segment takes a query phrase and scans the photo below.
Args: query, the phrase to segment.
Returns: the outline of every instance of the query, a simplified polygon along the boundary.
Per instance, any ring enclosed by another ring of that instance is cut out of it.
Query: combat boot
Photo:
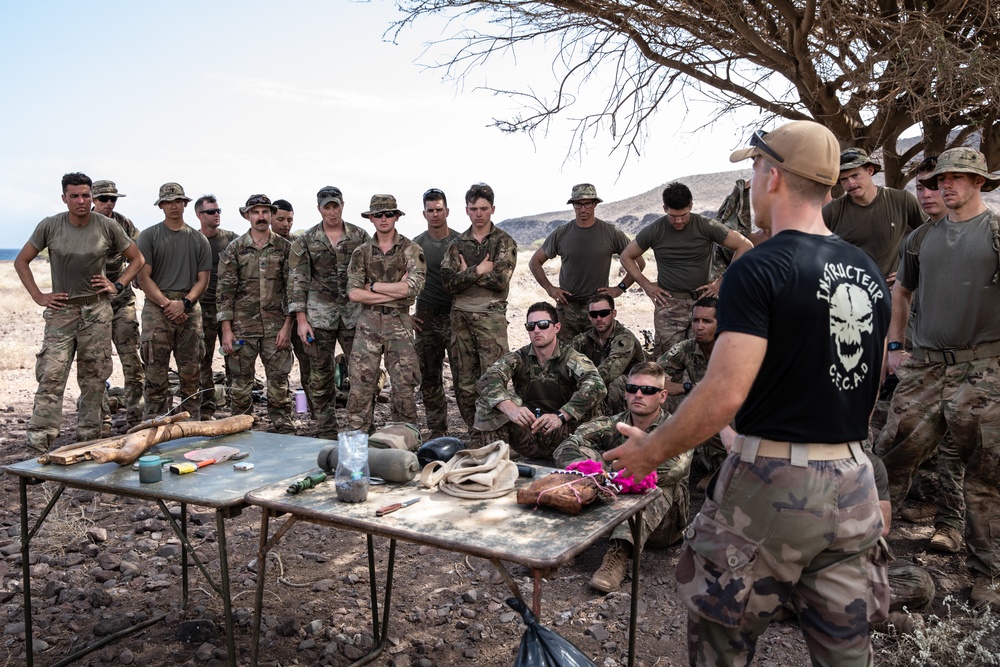
[[[951,526],[944,524],[939,524],[936,529],[930,540],[929,547],[934,550],[946,553],[955,554],[959,552],[962,547],[962,536],[959,530]]]
[[[911,523],[920,523],[928,519],[935,517],[937,512],[935,505],[930,503],[918,503],[920,504],[911,505],[904,508],[899,512],[899,518],[904,521]]]
[[[609,593],[618,590],[625,575],[631,559],[629,544],[620,540],[612,540],[600,567],[594,574],[590,582],[591,587],[602,593]]]

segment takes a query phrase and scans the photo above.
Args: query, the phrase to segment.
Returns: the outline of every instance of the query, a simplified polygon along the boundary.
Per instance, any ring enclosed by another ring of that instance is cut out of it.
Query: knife
[[[402,508],[407,507],[419,501],[420,497],[418,497],[406,501],[389,505],[376,510],[376,516],[380,517],[393,512]]]

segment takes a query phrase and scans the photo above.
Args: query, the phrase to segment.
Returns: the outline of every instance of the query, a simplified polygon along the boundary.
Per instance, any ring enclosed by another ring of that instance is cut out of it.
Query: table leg
[[[224,509],[216,509],[216,517],[220,563],[220,574],[225,622],[229,667],[236,667],[236,657],[234,633],[234,624],[232,612],[231,589],[228,562],[228,553],[226,539]]]
[[[639,585],[639,572],[641,549],[633,547],[632,554],[632,579],[630,613],[628,655],[627,667],[633,667],[635,656],[635,648],[637,621],[636,617],[638,605]],[[641,544],[642,524],[643,514],[645,510],[641,510],[628,519],[634,545]]]
[[[386,587],[381,624],[379,620],[378,608],[373,535],[367,534],[367,543],[372,615],[373,639],[375,645],[370,653],[350,665],[350,667],[360,667],[373,661],[381,654],[385,647],[388,637],[388,625],[391,609],[391,600],[393,581],[396,540],[391,537],[388,558]]]
[[[261,527],[259,535],[259,545],[257,557],[257,582],[254,601],[254,608],[251,647],[251,667],[258,667],[260,631],[265,581],[265,573],[269,525],[271,510],[262,507],[262,514]]]

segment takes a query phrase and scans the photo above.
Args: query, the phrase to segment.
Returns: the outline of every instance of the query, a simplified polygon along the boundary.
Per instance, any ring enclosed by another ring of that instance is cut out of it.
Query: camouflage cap
[[[182,200],[186,202],[190,202],[191,198],[187,197],[182,186],[175,182],[169,182],[162,185],[159,190],[159,196],[153,206],[158,206],[162,203],[177,200]]]
[[[127,195],[118,192],[116,185],[113,181],[107,180],[99,180],[92,183],[91,190],[92,197],[96,198],[100,196],[109,196],[121,198]]]
[[[386,212],[395,212],[398,218],[406,214],[398,209],[396,200],[393,195],[383,194],[376,194],[371,197],[369,210],[360,214],[365,218],[369,218],[372,214]]]
[[[584,183],[573,186],[570,199],[566,203],[571,204],[577,202],[587,200],[595,200],[598,204],[604,201],[598,197],[595,186],[588,183]]]
[[[937,182],[938,176],[946,172],[969,173],[984,177],[986,181],[981,188],[981,192],[989,192],[1000,186],[1000,175],[990,174],[984,154],[970,147],[959,147],[946,150],[938,156],[937,166],[931,174],[919,180],[921,184],[930,189],[937,190],[938,186]]]
[[[343,206],[344,202],[342,192],[339,188],[332,186],[325,186],[318,191],[317,198],[318,206],[321,208],[331,201],[335,201]]]
[[[793,174],[830,186],[836,184],[839,179],[839,143],[831,131],[822,125],[813,121],[793,121],[768,132],[758,130],[751,136],[750,147],[734,151],[729,158],[732,163],[759,156],[775,162],[781,168]]]
[[[265,194],[256,194],[250,196],[247,201],[245,206],[239,209],[242,216],[246,218],[250,210],[256,206],[263,206],[268,207],[274,214],[278,209]]]
[[[870,165],[874,168],[873,175],[877,173],[882,169],[881,165],[870,157],[867,151],[860,148],[849,148],[840,153],[840,171],[846,171],[865,166]]]

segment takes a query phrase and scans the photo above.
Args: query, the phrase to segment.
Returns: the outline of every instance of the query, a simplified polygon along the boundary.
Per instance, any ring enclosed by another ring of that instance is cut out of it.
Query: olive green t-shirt
[[[634,240],[642,250],[653,249],[657,265],[657,284],[666,291],[692,292],[708,282],[714,243],[723,244],[730,230],[724,225],[716,220],[692,213],[688,224],[681,231],[675,230],[665,215],[641,230]]]
[[[231,242],[236,239],[239,235],[229,230],[219,228],[215,236],[208,238],[211,254],[211,271],[209,283],[199,300],[203,304],[214,304],[216,301],[216,294],[218,279],[218,267],[221,255]]]
[[[620,253],[629,243],[628,237],[619,229],[604,221],[596,219],[594,224],[587,228],[580,228],[574,220],[559,226],[543,241],[542,250],[548,258],[561,257],[561,264],[559,278],[559,288],[568,291],[576,298],[585,298],[596,294],[599,288],[607,287],[612,256]]]
[[[449,229],[449,234],[441,240],[434,239],[426,231],[418,235],[412,240],[423,248],[427,268],[425,284],[416,300],[421,304],[437,308],[451,308],[454,296],[444,290],[441,275],[441,266],[446,250],[450,243],[460,236],[459,232]]]
[[[53,292],[68,294],[68,299],[95,295],[99,290],[90,284],[93,275],[105,275],[105,265],[108,254],[121,254],[133,243],[116,221],[92,211],[89,222],[84,227],[77,227],[70,223],[68,211],[44,219],[38,224],[28,241],[39,251],[48,248]]]
[[[137,245],[151,271],[151,278],[161,291],[189,291],[197,281],[197,273],[211,270],[211,252],[208,240],[198,231],[186,224],[178,231],[171,230],[162,222],[141,232],[138,240]]]

